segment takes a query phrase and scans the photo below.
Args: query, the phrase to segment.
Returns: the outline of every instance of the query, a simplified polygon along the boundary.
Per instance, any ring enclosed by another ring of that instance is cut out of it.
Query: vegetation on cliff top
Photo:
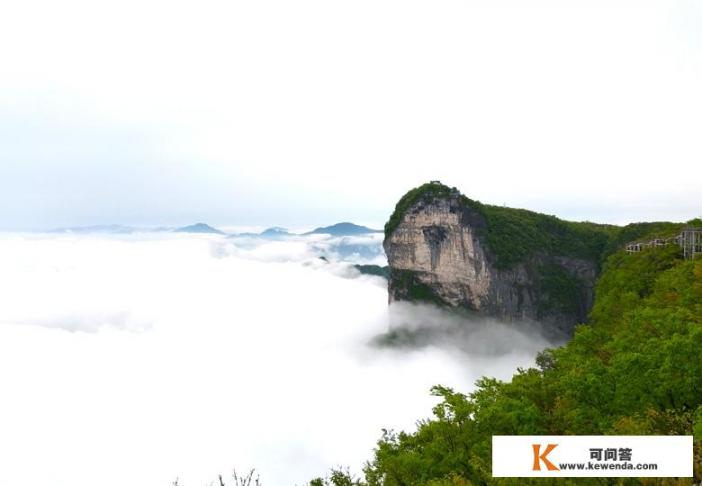
[[[382,277],[387,279],[390,275],[390,271],[388,266],[382,266],[370,264],[354,264],[354,268],[358,270],[361,274],[377,276]]]
[[[475,391],[467,395],[437,385],[431,392],[442,400],[433,410],[433,418],[419,421],[415,432],[384,431],[371,461],[366,464],[364,478],[343,483],[351,485],[394,486],[493,484],[540,484],[546,480],[491,478],[491,435],[611,434],[646,435],[692,434],[695,438],[695,483],[702,479],[702,260],[681,260],[679,249],[673,245],[635,254],[617,252],[607,259],[596,288],[596,302],[591,314],[591,325],[578,327],[574,338],[565,346],[543,352],[536,359],[537,367],[519,370],[509,383],[486,377],[479,380]],[[613,484],[610,478],[573,478],[560,480],[564,484]],[[637,478],[620,478],[616,484],[640,484]],[[690,484],[690,479],[671,479],[664,484]],[[659,484],[660,480],[652,479],[646,484]]]
[[[535,254],[540,253],[586,259],[601,264],[606,257],[628,242],[642,238],[671,236],[680,230],[685,224],[668,222],[636,223],[622,227],[588,222],[575,222],[565,221],[553,216],[526,210],[484,204],[468,198],[460,193],[458,189],[449,187],[435,181],[424,184],[407,192],[398,202],[385,227],[385,239],[389,237],[399,225],[406,212],[419,201],[429,203],[436,199],[455,198],[467,208],[476,212],[484,218],[486,224],[484,229],[479,230],[478,235],[484,239],[494,259],[496,268],[507,269]]]
[[[470,200],[461,194],[455,187],[451,188],[438,182],[429,182],[408,191],[398,202],[393,212],[384,227],[385,240],[391,235],[399,225],[407,210],[421,200],[429,202],[433,199],[439,199],[452,197],[452,196],[465,198],[467,204],[470,204]]]

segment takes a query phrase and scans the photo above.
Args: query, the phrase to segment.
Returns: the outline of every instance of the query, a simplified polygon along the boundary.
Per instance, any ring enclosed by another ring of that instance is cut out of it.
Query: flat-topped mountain
[[[595,282],[603,259],[628,241],[653,232],[672,233],[680,230],[682,223],[639,223],[622,227],[584,222],[568,222],[555,217],[526,210],[487,205],[467,198],[457,190],[435,181],[411,190],[400,200],[385,227],[384,247],[390,268],[389,300],[423,300],[510,320],[531,320],[546,323],[551,330],[570,334],[576,324],[585,321],[593,304]]]
[[[334,236],[349,236],[373,233],[381,233],[381,230],[377,230],[347,222],[342,222],[329,226],[317,228],[305,234],[307,235],[312,234],[328,234]]]

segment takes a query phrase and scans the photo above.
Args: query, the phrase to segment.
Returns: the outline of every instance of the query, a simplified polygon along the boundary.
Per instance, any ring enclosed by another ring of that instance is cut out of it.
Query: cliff
[[[555,333],[571,334],[575,325],[586,320],[593,303],[595,282],[603,259],[621,244],[621,238],[646,233],[665,225],[666,230],[680,226],[674,223],[656,223],[632,225],[624,228],[609,225],[567,222],[554,217],[525,210],[486,205],[465,197],[456,189],[434,181],[409,191],[399,202],[385,229],[384,247],[391,271],[388,281],[390,302],[400,300],[429,301],[507,320],[526,320],[542,322]]]
[[[702,307],[702,256],[687,260],[674,244],[630,253],[619,250],[606,257],[597,281],[595,302],[587,325],[577,328],[575,338],[564,345],[539,354],[533,367],[518,370],[508,381],[484,376],[467,395],[443,386],[432,387],[432,394],[441,399],[432,418],[419,420],[416,429],[400,432],[384,431],[372,457],[366,464],[364,484],[376,485],[384,478],[393,478],[392,484],[428,485],[433,484],[541,484],[537,482],[504,482],[490,476],[491,444],[494,435],[556,434],[561,435],[688,435],[694,438],[693,478],[670,484],[702,484]],[[591,228],[594,232],[609,234],[609,245],[649,229],[664,234],[670,229],[678,231],[675,223],[639,223],[625,227]],[[497,225],[487,207],[487,226]],[[505,234],[525,229],[517,226],[504,229]],[[702,227],[699,220],[687,224]]]

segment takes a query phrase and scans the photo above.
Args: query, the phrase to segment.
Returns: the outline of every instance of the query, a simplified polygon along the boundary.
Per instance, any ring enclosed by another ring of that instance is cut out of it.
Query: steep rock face
[[[567,256],[538,252],[509,268],[498,268],[495,264],[496,258],[486,242],[487,221],[480,211],[467,205],[458,192],[447,197],[420,199],[406,209],[384,242],[390,268],[389,289],[389,300],[421,300],[430,301],[508,320],[526,320],[542,322],[556,334],[571,334],[575,324],[584,321],[592,305],[597,268],[596,262]]]

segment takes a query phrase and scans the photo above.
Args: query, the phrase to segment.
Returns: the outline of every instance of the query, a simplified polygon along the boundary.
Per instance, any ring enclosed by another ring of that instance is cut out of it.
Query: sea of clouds
[[[436,399],[428,394],[430,386],[441,383],[467,392],[482,374],[508,379],[518,366],[530,366],[536,353],[550,344],[534,329],[484,321],[466,321],[427,306],[404,304],[388,306],[385,280],[359,274],[348,262],[384,264],[380,235],[336,239],[321,235],[271,240],[204,235],[145,233],[126,235],[3,234],[0,243],[0,484],[19,486],[143,486],[170,485],[177,477],[184,486],[203,486],[236,468],[240,471],[256,468],[265,486],[302,484],[338,465],[349,465],[355,472],[370,455],[382,428],[412,429],[417,419],[429,416]],[[420,337],[398,346],[378,346],[378,337],[399,329]]]

